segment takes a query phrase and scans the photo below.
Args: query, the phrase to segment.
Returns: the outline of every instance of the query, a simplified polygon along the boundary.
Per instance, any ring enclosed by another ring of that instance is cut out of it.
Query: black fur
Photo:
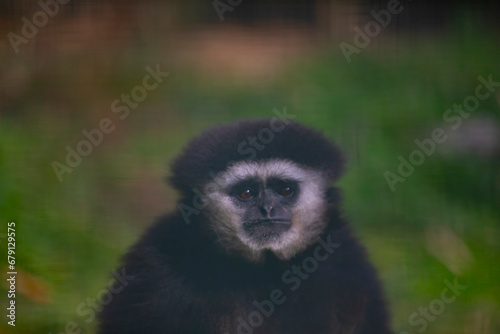
[[[295,122],[290,122],[279,132],[272,132],[271,128],[271,121],[267,119],[261,120],[246,120],[213,128],[206,131],[200,136],[192,140],[181,155],[174,163],[172,169],[174,175],[170,179],[171,184],[184,194],[189,194],[195,188],[199,188],[208,181],[212,179],[213,175],[226,169],[229,163],[242,160],[263,160],[273,158],[283,158],[291,160],[303,165],[323,170],[328,175],[332,181],[338,178],[343,170],[343,161],[341,151],[320,134]],[[265,148],[261,150],[254,149],[255,157],[248,153],[250,147],[249,138],[258,138],[258,134],[264,129],[269,129],[274,135],[272,141],[266,144],[259,141],[258,144]]]
[[[174,213],[159,220],[125,256],[125,274],[135,276],[121,292],[114,295],[112,300],[101,313],[99,334],[118,333],[123,334],[152,333],[221,334],[254,333],[275,334],[336,333],[389,334],[388,315],[375,270],[368,261],[364,250],[351,234],[349,227],[342,221],[338,207],[340,196],[333,186],[327,193],[329,200],[329,223],[322,235],[321,240],[341,244],[323,261],[317,260],[317,268],[309,273],[307,278],[296,278],[293,284],[283,276],[295,265],[302,266],[304,259],[313,257],[318,244],[314,244],[305,251],[288,261],[279,260],[270,252],[261,263],[252,263],[222,250],[206,227],[207,219],[203,212],[193,216],[190,225],[186,224],[180,213]],[[266,120],[242,122],[209,130],[190,144],[174,165],[172,183],[184,195],[180,201],[192,206],[191,189],[209,180],[208,171],[216,173],[225,169],[228,162],[243,159],[238,152],[238,144],[270,123]],[[342,164],[340,151],[322,136],[296,123],[290,123],[260,152],[256,159],[285,158],[310,167],[322,169],[334,179],[340,175]],[[261,323],[255,312],[262,314],[254,303],[269,300],[274,289],[282,290],[281,304],[270,302],[274,309],[263,317]],[[243,318],[248,327],[240,325]]]

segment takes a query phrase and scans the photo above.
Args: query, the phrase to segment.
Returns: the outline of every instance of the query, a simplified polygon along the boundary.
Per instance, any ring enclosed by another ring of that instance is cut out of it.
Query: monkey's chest
[[[354,324],[359,323],[364,314],[364,298],[358,291],[339,290],[334,287],[322,286],[311,279],[311,281],[293,285],[279,284],[261,287],[258,292],[241,294],[235,293],[228,294],[227,298],[219,304],[220,315],[217,327],[224,330],[220,333],[285,333],[289,334],[300,333],[353,333]]]

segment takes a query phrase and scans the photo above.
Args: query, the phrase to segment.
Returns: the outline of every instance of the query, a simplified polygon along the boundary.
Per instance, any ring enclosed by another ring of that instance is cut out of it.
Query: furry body
[[[100,316],[102,334],[172,333],[201,334],[271,333],[390,334],[387,311],[375,270],[367,260],[364,249],[358,244],[340,215],[338,191],[329,184],[342,173],[342,158],[337,148],[319,134],[296,123],[286,124],[262,150],[256,150],[256,156],[246,160],[242,151],[243,143],[269,124],[268,120],[242,122],[210,130],[192,142],[174,164],[171,182],[182,194],[178,208],[191,206],[198,201],[200,210],[173,213],[160,219],[124,257],[126,273],[135,277],[104,309]],[[260,178],[264,184],[271,177],[292,178],[301,185],[292,214],[292,227],[267,243],[260,244],[244,233],[230,198],[224,198],[230,185],[249,177]],[[306,208],[317,208],[308,215]]]

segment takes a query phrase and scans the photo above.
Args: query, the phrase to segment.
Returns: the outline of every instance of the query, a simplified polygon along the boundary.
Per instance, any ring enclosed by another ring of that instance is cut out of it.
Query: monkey
[[[169,182],[180,194],[176,210],[158,219],[123,258],[123,271],[132,279],[114,293],[99,313],[98,334],[174,333],[179,334],[275,334],[280,333],[355,334],[391,334],[388,306],[375,268],[368,259],[366,250],[357,240],[350,226],[341,214],[341,192],[334,184],[343,173],[345,162],[342,151],[322,133],[291,120],[272,119],[243,120],[217,126],[192,139],[172,164]]]

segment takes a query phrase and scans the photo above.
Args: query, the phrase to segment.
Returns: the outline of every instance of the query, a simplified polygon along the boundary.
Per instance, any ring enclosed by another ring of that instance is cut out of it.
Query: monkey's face
[[[259,260],[264,250],[272,250],[279,258],[288,259],[316,241],[325,225],[324,216],[326,205],[326,191],[328,185],[325,177],[318,171],[302,167],[290,161],[275,159],[258,162],[239,162],[229,167],[205,187],[208,215],[213,229],[224,247],[232,251],[236,250],[249,259]]]
[[[257,243],[264,244],[269,244],[274,240],[280,239],[281,235],[290,229],[292,224],[292,211],[297,199],[300,190],[298,184],[295,180],[275,178],[266,179],[252,178],[242,180],[230,188],[229,194],[233,199],[234,206],[242,209],[242,227],[246,235]]]

